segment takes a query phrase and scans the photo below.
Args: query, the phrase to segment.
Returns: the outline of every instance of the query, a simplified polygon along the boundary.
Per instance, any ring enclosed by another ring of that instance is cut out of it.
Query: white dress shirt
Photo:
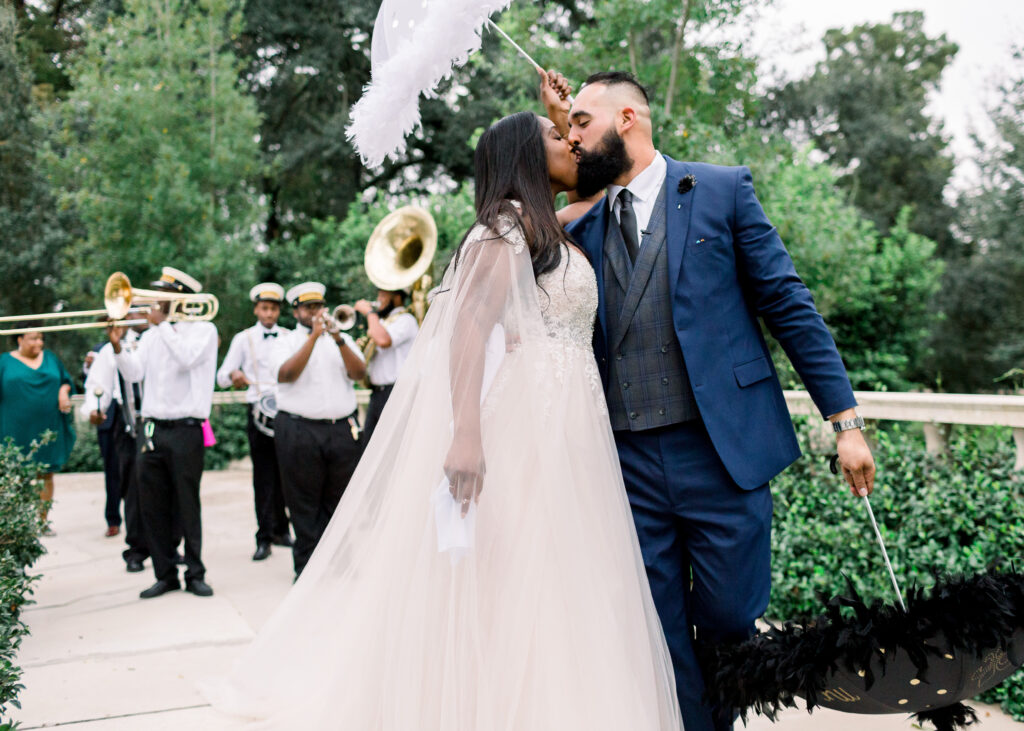
[[[667,172],[667,164],[664,157],[657,151],[653,160],[645,169],[638,174],[625,186],[633,196],[633,206],[637,223],[637,241],[642,247],[643,241],[643,232],[649,223],[655,204],[664,184]],[[620,221],[620,202],[617,196],[624,186],[612,184],[607,188],[607,199],[610,210],[616,221]]]
[[[275,352],[290,331],[275,325],[268,329],[257,323],[235,335],[223,362],[216,374],[216,383],[223,388],[231,386],[231,372],[241,370],[251,383],[246,392],[246,401],[251,404],[258,401],[262,395],[277,393],[277,371],[273,367],[276,360]]]
[[[144,382],[141,413],[143,417],[168,420],[185,418],[208,419],[210,414],[216,368],[217,340],[216,326],[209,322],[181,322],[172,324],[164,320],[158,327],[149,329],[134,352],[124,347],[115,357],[119,371],[127,383]]]
[[[97,352],[84,384],[84,399],[79,411],[83,418],[88,419],[93,411],[99,410],[103,414],[107,413],[112,401],[121,404],[123,400],[118,377],[118,370],[112,345],[106,342]],[[122,339],[122,347],[134,348],[140,334],[133,330],[127,330]],[[101,394],[97,398],[96,389],[101,389]]]
[[[405,312],[395,317],[394,321],[388,322],[382,321],[381,324],[388,333],[391,339],[391,345],[386,348],[382,348],[378,345],[367,367],[368,379],[371,384],[380,386],[394,384],[398,377],[399,372],[411,349],[419,328],[416,318],[411,313]]]
[[[278,383],[277,405],[280,410],[311,419],[334,419],[346,417],[356,410],[356,396],[352,381],[349,377],[338,344],[328,335],[323,335],[317,340],[306,366],[295,381],[288,383]],[[274,365],[272,369],[276,375],[282,365],[300,349],[309,337],[310,329],[298,324],[294,330],[287,333],[282,339],[281,347],[274,349]],[[363,357],[350,336],[341,332],[341,337],[362,361]]]

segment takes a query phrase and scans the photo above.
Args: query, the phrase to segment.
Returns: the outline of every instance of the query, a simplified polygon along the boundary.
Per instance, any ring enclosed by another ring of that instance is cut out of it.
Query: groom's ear
[[[619,110],[619,128],[620,134],[635,126],[638,120],[638,115],[635,109],[631,107],[625,107]]]

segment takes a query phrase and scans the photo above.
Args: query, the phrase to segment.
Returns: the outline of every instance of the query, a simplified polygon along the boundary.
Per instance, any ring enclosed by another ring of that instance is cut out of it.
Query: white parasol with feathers
[[[352,118],[346,132],[365,164],[370,167],[380,166],[389,155],[393,160],[406,151],[405,137],[420,123],[419,94],[432,95],[438,84],[466,62],[470,54],[481,47],[481,28],[488,23],[508,40],[513,42],[489,20],[489,15],[507,9],[512,0],[383,0],[374,27],[371,49],[371,81],[352,110]],[[540,67],[526,56],[535,67]]]

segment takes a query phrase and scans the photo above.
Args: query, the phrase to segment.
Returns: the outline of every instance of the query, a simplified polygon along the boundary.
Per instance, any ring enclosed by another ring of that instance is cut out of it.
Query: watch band
[[[833,430],[837,433],[854,429],[863,429],[865,425],[865,421],[862,417],[858,416],[852,419],[839,420],[834,422],[832,422]]]

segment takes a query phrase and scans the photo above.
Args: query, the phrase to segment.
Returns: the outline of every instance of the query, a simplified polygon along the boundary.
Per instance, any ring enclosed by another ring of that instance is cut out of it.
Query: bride
[[[597,304],[596,275],[556,220],[551,194],[575,185],[575,165],[568,146],[547,119],[523,112],[498,121],[483,134],[475,151],[476,225],[468,232],[449,266],[376,431],[318,548],[297,583],[224,681],[205,690],[215,706],[226,712],[263,721],[266,727],[366,731],[661,731],[682,729],[668,650],[651,597],[623,484],[591,342]],[[473,545],[460,551],[439,551],[439,525],[447,511],[473,535]]]

